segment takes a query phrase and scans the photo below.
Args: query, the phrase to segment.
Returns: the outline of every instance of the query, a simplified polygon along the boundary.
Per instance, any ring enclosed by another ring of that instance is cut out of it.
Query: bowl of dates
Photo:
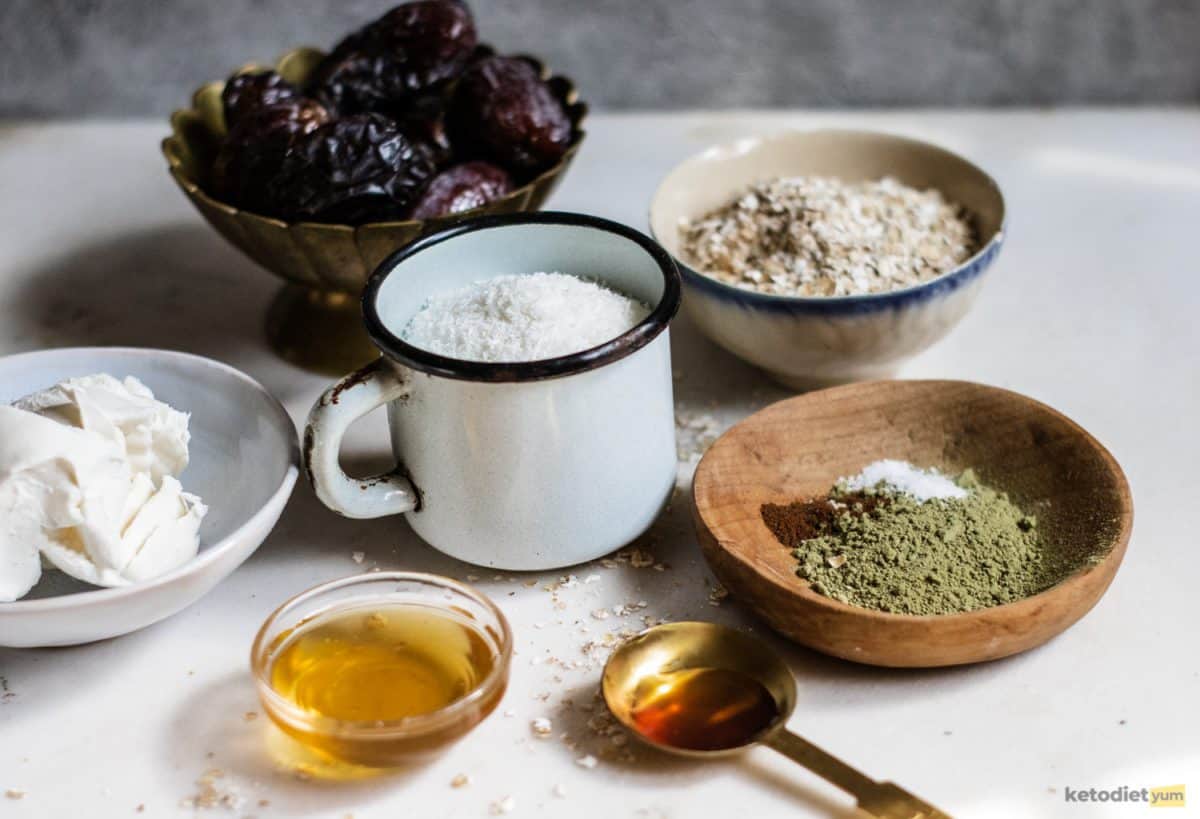
[[[564,176],[584,137],[582,123],[587,111],[569,79],[553,75],[533,57],[500,55],[478,41],[472,14],[461,0],[418,0],[400,5],[349,35],[327,52],[305,47],[286,52],[272,67],[249,63],[223,81],[208,82],[194,93],[191,106],[172,115],[172,133],[161,144],[172,177],[203,216],[225,238],[255,262],[288,281],[268,314],[268,333],[275,349],[287,358],[314,369],[340,372],[378,355],[361,330],[357,300],[370,273],[386,256],[422,235],[481,214],[538,210]]]

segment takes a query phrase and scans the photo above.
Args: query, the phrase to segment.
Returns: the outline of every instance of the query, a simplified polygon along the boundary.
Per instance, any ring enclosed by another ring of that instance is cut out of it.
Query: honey
[[[278,638],[279,649],[268,673],[271,688],[299,708],[314,715],[350,722],[387,722],[437,711],[459,700],[478,687],[494,667],[493,650],[479,630],[451,612],[422,605],[402,604],[343,611],[305,621]]]
[[[719,668],[692,668],[683,670],[651,675],[640,682],[630,716],[637,729],[648,738],[658,743],[686,750],[711,751],[735,748],[754,742],[781,717],[779,706],[769,690],[756,679],[739,671]]]

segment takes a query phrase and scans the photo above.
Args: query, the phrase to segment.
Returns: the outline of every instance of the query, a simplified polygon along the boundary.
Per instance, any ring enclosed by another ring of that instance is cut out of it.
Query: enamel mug
[[[680,278],[672,259],[653,240],[621,224],[585,215],[544,212],[475,218],[419,240],[390,256],[373,275],[363,295],[367,332],[383,354],[376,362],[342,379],[322,396],[310,413],[304,445],[308,477],[325,506],[353,519],[405,514],[418,535],[444,553],[473,564],[507,570],[541,570],[577,564],[613,552],[646,530],[671,496],[677,473],[668,324],[680,305]],[[651,307],[650,315],[627,332],[599,346],[557,358],[526,362],[490,363],[452,359],[408,344],[400,337],[410,318],[433,296],[496,276],[540,271],[570,273],[602,283]],[[337,458],[343,434],[352,422],[385,403],[396,469],[372,478],[353,478],[342,472]]]

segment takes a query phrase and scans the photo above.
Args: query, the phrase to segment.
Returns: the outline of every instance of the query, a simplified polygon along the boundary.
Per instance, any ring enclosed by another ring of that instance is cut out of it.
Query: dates
[[[501,197],[512,190],[512,182],[508,173],[501,168],[483,161],[473,161],[451,167],[436,176],[409,214],[409,218],[422,220],[459,213],[479,207]]]
[[[518,58],[492,56],[474,63],[459,80],[448,115],[451,143],[519,172],[535,172],[551,165],[562,157],[572,141],[572,125],[563,107],[530,64]]]
[[[274,71],[263,71],[235,75],[227,81],[222,93],[222,98],[227,130],[231,130],[244,117],[262,109],[284,103],[293,102],[301,98],[300,92],[296,87]]]
[[[466,66],[477,46],[476,30],[470,13],[464,4],[450,0],[418,0],[397,7],[363,29],[347,36],[316,69],[310,85],[312,95],[343,114],[369,112],[396,113],[408,98],[424,93],[458,76]]]
[[[231,76],[221,94],[228,131],[204,182],[214,197],[248,211],[289,221],[312,221],[356,225],[371,221],[433,218],[481,208],[559,160],[577,135],[558,97],[526,60],[496,56],[493,48],[479,43],[471,14],[463,0],[412,0],[347,36],[316,66],[300,88],[274,71],[258,71]]]
[[[397,124],[403,132],[413,140],[424,143],[431,149],[435,162],[442,169],[453,162],[453,147],[450,143],[445,124],[445,101],[441,96],[427,95],[415,99],[402,111],[396,115]]]
[[[428,148],[407,138],[390,119],[378,114],[361,114],[338,119],[303,136],[292,145],[271,185],[271,198],[283,208],[285,218],[297,221],[315,221],[354,225],[366,222],[401,219],[429,183],[435,172],[435,166]]]
[[[212,172],[212,187],[217,197],[250,211],[267,215],[280,215],[268,192],[268,185],[278,171],[286,154],[296,140],[330,121],[331,117],[325,108],[313,100],[298,99],[265,107],[243,114],[226,136],[214,161]]]

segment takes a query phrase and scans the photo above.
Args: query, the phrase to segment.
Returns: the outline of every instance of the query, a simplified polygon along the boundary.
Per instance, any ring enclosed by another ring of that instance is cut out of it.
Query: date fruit
[[[343,114],[366,112],[394,113],[407,98],[424,93],[458,76],[466,66],[476,48],[477,37],[473,19],[465,5],[454,0],[418,0],[396,7],[374,22],[344,39],[316,68],[310,86],[313,95]]]
[[[278,216],[280,210],[269,196],[268,185],[279,169],[285,155],[296,140],[330,121],[331,117],[325,108],[313,100],[301,98],[255,110],[240,117],[224,139],[213,164],[212,173],[212,190],[217,197],[246,210],[264,215]]]
[[[458,213],[474,209],[501,197],[512,190],[512,182],[508,173],[501,168],[483,161],[473,161],[451,167],[437,175],[413,208],[408,218],[421,220]]]
[[[428,185],[436,170],[429,148],[406,137],[390,119],[378,114],[359,114],[335,120],[297,139],[284,158],[278,173],[270,185],[272,200],[283,208],[285,218],[296,221],[312,221],[350,224],[401,219]]]
[[[259,110],[282,103],[292,102],[301,98],[300,90],[273,70],[233,75],[226,83],[222,93],[222,98],[227,130],[231,130],[242,118]]]
[[[553,164],[563,155],[571,143],[572,126],[563,106],[529,63],[517,58],[492,56],[472,64],[458,82],[450,107],[447,120],[452,143],[472,154],[490,159],[518,173],[536,172]]]

